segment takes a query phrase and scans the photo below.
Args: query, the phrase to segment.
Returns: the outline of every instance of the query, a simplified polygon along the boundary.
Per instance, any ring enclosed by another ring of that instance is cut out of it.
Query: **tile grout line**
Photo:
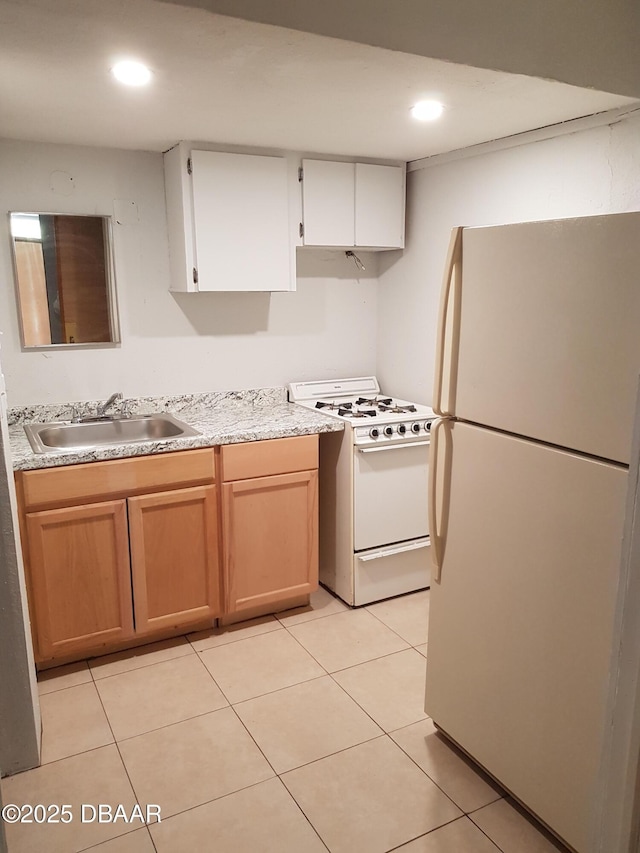
[[[492,838],[480,827],[473,821],[469,814],[464,816],[471,821],[474,827],[484,835],[496,848],[501,853],[508,853],[503,848],[498,845],[496,841]],[[479,810],[474,811],[480,811]]]
[[[323,674],[304,679],[294,683],[282,686],[274,690],[266,691],[266,692],[230,703],[232,707],[278,693],[292,688],[328,677],[329,673],[323,673]]]
[[[200,659],[201,664],[203,665],[207,672],[223,695],[228,702],[230,707],[265,696],[305,683],[319,679],[328,675],[322,666],[323,674],[302,679],[301,681],[279,687],[274,690],[269,690],[256,696],[252,696],[232,702],[229,699],[227,695],[222,689],[204,662],[201,658],[201,653],[196,653]],[[254,639],[251,637],[245,639]],[[210,649],[205,651],[212,651]]]
[[[340,615],[347,612],[353,612],[357,608],[352,608],[345,604],[345,610],[338,610],[334,612],[325,614],[319,614],[316,616],[291,623],[291,626],[284,624],[283,620],[291,617],[283,617],[279,620],[277,616],[276,617],[283,628],[295,627],[317,621],[320,619],[328,618],[332,616]],[[312,610],[307,612],[313,612]]]
[[[97,686],[95,685],[99,700],[111,731],[114,738],[114,744],[117,750],[121,763],[137,804],[141,807],[140,799],[137,791],[134,785],[121,752],[119,743],[116,737],[108,714]],[[155,851],[156,848],[147,825],[149,824],[145,823],[144,826],[146,829]]]
[[[196,810],[237,794],[278,778],[279,776],[275,775],[266,779],[260,780],[227,792],[211,799],[203,802],[192,805],[173,813],[159,822],[154,820],[151,824],[146,824],[147,828],[169,822],[174,818]]]
[[[305,819],[309,824],[320,840],[323,845],[326,846],[318,831],[309,818],[302,809],[297,801],[285,784],[281,778],[281,774],[277,772],[260,746],[232,704],[231,707],[240,723],[243,727],[259,751],[263,756],[274,773],[274,777],[271,777],[277,779],[287,792]]]
[[[308,651],[300,641],[289,630],[287,626],[281,625],[281,629],[287,632],[288,635],[293,638],[308,656],[322,669],[324,674],[329,674],[325,667],[314,657],[312,653]],[[247,637],[236,642],[241,642],[244,640],[251,640],[264,635],[260,634],[251,637]],[[216,648],[220,648],[222,646],[216,646],[198,653],[198,654],[202,654],[206,651],[210,651]],[[266,634],[270,634],[275,633],[275,629],[274,631],[264,632]],[[321,676],[313,676],[315,678]],[[268,691],[272,693],[276,691]],[[314,680],[312,679],[304,679],[307,680]],[[227,643],[222,645],[228,645]],[[292,684],[287,686],[293,686]]]
[[[249,636],[236,638],[223,643],[214,644],[205,648],[198,649],[193,644],[193,642],[202,642],[198,640],[193,641],[187,640],[192,649],[196,654],[200,654],[211,649],[218,648],[248,639],[250,639],[272,633],[276,631],[285,628],[275,616],[273,621],[277,623],[277,627],[256,633]],[[238,625],[243,623],[234,623]],[[218,630],[213,628],[210,630]]]
[[[113,734],[114,734],[114,741],[116,744],[157,731],[175,725],[213,713],[222,710],[230,705],[226,696],[215,680],[202,661],[200,661],[206,672],[222,695],[227,703],[228,704],[220,708],[210,709],[201,713],[196,714],[158,726],[154,727],[143,732],[141,732],[118,739],[115,735],[105,707],[96,684],[96,688],[106,716]],[[139,670],[131,670],[125,673],[121,673],[118,675],[124,675]],[[161,663],[172,662],[170,661],[162,661]],[[101,679],[98,681],[103,681],[107,679]]]
[[[148,835],[150,836],[147,825],[143,824],[141,827],[137,827],[126,832],[121,835],[115,836],[109,839],[107,839],[89,847],[81,848],[76,853],[91,853],[91,851],[99,851],[99,848],[104,845],[120,839],[135,832],[146,830]],[[150,839],[152,844],[154,840]],[[156,850],[155,845],[154,846],[154,850]]]
[[[506,797],[506,793],[497,795],[496,799],[482,805],[470,812],[465,811],[441,786],[427,771],[422,768],[414,758],[405,750],[403,746],[392,737],[392,733],[398,732],[424,721],[420,720],[416,723],[412,723],[393,730],[387,734],[396,745],[439,789],[444,795],[448,797],[463,814],[463,816],[469,817],[473,813]],[[428,717],[425,719],[429,720],[432,718]]]
[[[505,795],[499,798],[503,800],[549,843],[554,846],[559,853],[571,853],[571,850],[557,837],[539,820],[505,790]],[[472,815],[488,807],[496,804],[499,800],[495,800],[468,813],[467,816],[474,824],[484,834],[502,851],[497,842],[481,827],[474,820]],[[503,853],[508,853],[508,851],[503,851]]]
[[[98,690],[93,680],[78,685],[58,690],[45,695],[52,695],[56,693],[62,693],[66,690],[89,685],[93,686],[99,703],[110,731],[112,737],[112,741],[107,743],[94,746],[62,756],[52,761],[42,761],[43,747],[45,736],[45,728],[44,721],[41,720],[41,736],[40,763],[36,769],[52,765],[60,761],[84,754],[116,744],[115,735]],[[38,697],[40,699],[45,697]]]
[[[235,708],[222,688],[215,680],[215,679],[202,660],[200,662],[214,683],[218,688],[228,704],[225,708],[228,708],[234,713],[235,717],[238,721],[267,763],[274,775],[270,778],[279,780],[293,801],[315,833],[323,845],[328,850],[317,830],[308,817],[303,811],[295,798],[284,783],[280,776],[269,760],[267,756],[253,736],[251,732],[247,727],[239,715]],[[235,791],[228,792],[220,797],[216,797],[203,803],[197,804],[188,809],[184,809],[184,810],[171,815],[165,820],[169,820],[178,814],[182,814],[184,813],[216,801],[223,798],[255,786],[269,780],[261,780],[239,788]],[[224,708],[213,710],[205,713],[207,714],[198,715],[188,718],[188,720],[182,720],[150,731],[158,731],[163,728],[169,728],[167,727],[178,725],[183,722],[194,719],[201,716],[205,716],[210,713],[215,713],[221,710],[226,710]],[[118,747],[118,751],[131,785],[131,786],[137,798],[137,793],[130,778],[123,758],[119,748],[119,742],[116,740],[116,746]],[[271,695],[271,693],[279,692],[288,688],[297,686],[297,684],[289,685],[276,691],[270,691],[269,693],[261,694],[261,696],[267,695]],[[325,673],[324,675],[298,683],[306,683],[309,681],[316,680],[319,678],[327,677],[329,673]],[[123,739],[123,741],[132,739],[135,737],[141,737],[149,733],[145,732],[138,735],[132,736],[132,738]],[[260,698],[260,696],[241,701],[252,701],[253,698]],[[200,657],[200,654],[196,652],[196,656]],[[307,764],[314,763],[312,762],[307,762]],[[235,704],[242,704],[239,702]],[[156,849],[154,843],[154,849]],[[152,839],[151,838],[153,844],[153,837]],[[150,830],[149,833],[151,835]]]
[[[470,813],[466,812],[441,786],[427,771],[422,768],[414,758],[398,743],[392,738],[390,733],[387,734],[391,740],[415,765],[442,793],[445,796],[461,811],[460,817],[465,816],[469,816]],[[482,808],[492,803],[488,803],[478,808]],[[407,726],[393,731],[400,731]],[[414,723],[408,725],[416,725]],[[501,800],[501,797],[496,798]],[[496,802],[496,800],[490,802]]]
[[[416,651],[419,656],[420,654],[420,659],[426,661],[426,659],[419,653],[415,647],[406,647],[408,648],[398,650],[356,663],[340,669],[332,670],[330,674],[346,672],[351,669],[354,669],[361,666],[396,655],[403,654],[409,651]]]
[[[384,853],[392,853],[401,849],[406,845],[411,843],[419,839],[424,838],[457,821],[465,819],[467,815],[463,814],[460,816],[447,821],[431,829],[426,832],[416,836],[392,848],[390,848]]]
[[[205,802],[194,805],[184,809],[171,815],[167,818],[163,819],[162,823],[170,821],[175,817],[189,813],[203,807],[235,795],[242,792],[274,780],[278,780],[283,786],[286,792],[292,799],[296,807],[300,810],[304,817],[320,840],[323,845],[328,850],[315,828],[304,813],[295,799],[289,790],[276,773],[275,775],[266,779],[258,781],[221,795]],[[150,827],[158,824],[157,820],[156,822],[145,826],[149,830]],[[154,849],[157,850],[157,848],[154,843]]]
[[[411,756],[398,744],[394,741],[390,734],[381,729],[380,728],[380,733],[361,742],[335,751],[314,760],[306,762],[288,770],[278,773],[273,766],[253,736],[235,710],[233,705],[230,704],[222,708],[206,712],[202,714],[187,718],[184,720],[177,721],[155,729],[149,730],[149,732],[145,732],[134,735],[128,738],[125,738],[120,741],[114,741],[114,743],[105,745],[84,751],[83,753],[76,753],[75,755],[85,754],[87,752],[95,751],[98,749],[103,749],[107,746],[115,745],[118,750],[118,753],[130,785],[138,804],[140,804],[140,802],[136,789],[130,776],[120,750],[120,743],[140,737],[143,737],[152,732],[160,731],[161,729],[173,727],[192,720],[209,714],[228,709],[233,710],[235,715],[243,727],[247,732],[249,736],[265,759],[275,775],[269,778],[277,778],[284,784],[286,789],[295,802],[297,806],[303,814],[305,818],[311,825],[316,833],[318,834],[309,817],[308,817],[295,798],[293,794],[286,785],[284,781],[283,776],[303,768],[340,754],[356,748],[366,743],[370,743],[371,741],[386,738],[397,747],[420,769],[441,792],[461,811],[461,816],[452,820],[457,820],[464,816],[469,818],[472,813],[474,813],[503,798],[499,797],[491,803],[485,804],[472,812],[467,813],[462,809],[460,807],[432,778],[423,768],[419,767]],[[190,811],[199,807],[239,792],[255,786],[269,780],[261,780],[250,784],[249,785],[243,786],[234,791],[231,791],[218,797],[215,797],[210,800],[203,802],[182,810],[171,815],[164,820],[168,820],[177,815]],[[141,826],[122,834],[129,834],[132,832],[144,827],[149,828],[152,824],[144,824]],[[74,756],[67,756],[64,758],[58,759],[54,762],[49,762],[47,766],[55,764],[58,761],[63,761],[67,758],[76,757]],[[292,688],[298,685],[291,685]],[[394,731],[399,731],[402,729],[398,729]],[[474,826],[478,826],[475,823],[474,821]],[[341,685],[337,685],[342,689]],[[281,688],[285,690],[289,688]],[[265,695],[272,695],[270,694],[262,694]],[[252,701],[250,700],[242,700],[245,701]],[[493,839],[490,839],[494,844]],[[278,690],[273,692],[279,692]],[[106,714],[106,708],[105,710],[105,716]],[[111,725],[109,721],[110,729]],[[408,843],[407,841],[402,843]],[[91,849],[90,847],[85,849]]]
[[[301,769],[328,759],[345,752],[356,749],[361,746],[376,740],[387,739],[393,744],[394,742],[385,731],[380,731],[382,733],[359,743],[348,747],[345,747],[320,758],[305,763],[282,773],[278,777],[281,781],[304,815],[307,820],[311,824],[318,835],[319,833],[308,816],[307,816],[302,807],[298,802],[293,792],[288,787],[283,777],[296,772]],[[447,823],[452,822],[466,816],[463,812],[459,817],[451,819],[453,820],[445,822]],[[405,844],[414,839],[408,839],[408,840],[401,843]]]
[[[346,690],[334,677],[333,679],[333,674],[329,674],[329,676],[332,680],[349,699],[354,702],[359,709],[378,727],[383,734],[388,734],[382,727],[360,703],[346,691]]]
[[[219,690],[224,698],[229,703],[225,707],[209,711],[202,714],[195,715],[195,717],[191,717],[160,727],[156,729],[152,729],[148,732],[141,733],[130,738],[126,738],[122,739],[122,742],[138,737],[144,736],[150,733],[150,731],[156,731],[183,723],[193,719],[223,710],[226,708],[233,710],[231,705],[228,701],[227,697],[215,680],[212,675],[200,659],[200,662],[207,674],[211,679]],[[138,793],[134,785],[123,757],[120,748],[120,742],[115,737],[106,709],[103,704],[103,709],[108,722],[114,736],[115,745],[117,746],[119,756],[133,792],[137,803],[140,804]],[[150,840],[155,851],[158,851],[150,829],[151,824],[145,824]],[[192,647],[192,651],[199,659],[199,656]],[[97,691],[101,702],[102,705],[102,697],[100,697],[99,691]],[[203,804],[199,804],[191,808],[196,808],[200,805],[205,805]],[[165,820],[168,820],[175,815],[171,815]],[[180,814],[181,812],[175,813]]]
[[[378,621],[403,640],[411,645],[412,648],[415,648],[416,646],[404,637],[397,631],[386,623],[383,619],[372,612],[368,609],[369,605],[365,605],[363,608],[372,616],[378,620]],[[428,643],[428,631],[427,635],[423,641],[416,645],[424,645]],[[428,615],[428,607],[427,609],[427,617]],[[427,627],[428,625],[428,617],[427,619]]]
[[[371,742],[377,740],[387,737],[386,732],[380,731],[382,732],[355,744],[341,748],[324,756],[303,763],[297,766],[284,771],[279,776],[279,778],[289,774],[294,773],[301,769],[348,751],[352,750]]]
[[[123,670],[123,671],[114,673],[97,678],[93,674],[93,668],[89,667],[94,683],[98,683],[116,677],[148,668],[183,658],[197,653],[187,640],[186,645],[191,649],[183,654],[167,658],[164,660],[152,661],[142,665]]]
[[[211,710],[178,720],[141,732],[122,738],[116,741],[116,744],[126,743],[126,742],[157,732],[195,720],[205,716],[229,709],[231,705],[225,705],[223,707]]]
[[[319,831],[305,812],[293,794],[280,776],[277,776],[278,780],[308,824],[311,828],[325,849],[330,852],[328,845],[321,836]]]
[[[38,688],[38,698],[39,700],[45,696],[53,693],[62,692],[63,690],[67,690],[93,682],[92,675],[89,680],[82,681],[78,683],[56,688],[41,694]],[[52,681],[55,679],[49,679],[42,681],[38,681],[38,672],[36,669],[36,681],[37,685],[48,683],[48,681]],[[57,667],[51,667],[50,669],[40,671],[43,672],[54,672]],[[87,664],[87,670],[91,676],[91,673],[90,669]],[[87,660],[81,662],[87,663]],[[58,677],[64,677],[63,675]]]
[[[335,679],[332,672],[328,672],[326,669],[300,641],[289,629],[290,628],[275,617],[275,620],[278,621],[278,628],[274,628],[269,631],[262,632],[263,634],[272,633],[276,630],[286,629],[291,637],[292,636],[309,657],[315,661],[322,670],[323,674],[310,679],[305,679],[299,682],[279,688],[276,690],[267,692],[254,697],[250,697],[235,703],[230,702],[228,697],[217,682],[213,675],[203,662],[201,655],[206,651],[208,651],[217,647],[213,646],[206,649],[198,650],[193,646],[185,634],[185,640],[189,647],[190,651],[178,656],[175,658],[171,658],[168,660],[175,660],[189,656],[189,654],[194,653],[200,658],[200,662],[228,704],[227,707],[230,707],[234,712],[235,717],[237,718],[259,751],[263,756],[274,774],[273,778],[278,778],[294,801],[297,807],[301,812],[316,834],[320,839],[321,843],[326,847],[319,834],[309,819],[284,783],[281,774],[278,774],[265,754],[262,750],[257,742],[240,717],[234,706],[239,704],[257,699],[263,696],[270,695],[277,692],[295,687],[299,684],[303,684],[327,676],[331,678],[334,684],[336,684],[345,695],[347,697],[378,727],[380,734],[373,737],[361,742],[329,754],[313,761],[310,761],[284,772],[288,773],[330,757],[340,753],[357,747],[372,740],[378,739],[382,737],[388,737],[391,742],[396,746],[399,746],[390,736],[369,714]],[[96,679],[92,667],[86,665],[92,680],[81,683],[93,683],[95,687],[111,732],[114,738],[114,743],[117,749],[126,774],[137,802],[139,803],[136,790],[130,777],[120,751],[120,743],[133,738],[144,736],[150,732],[143,732],[136,735],[133,735],[129,738],[123,738],[122,741],[117,740],[107,713],[98,690],[97,682],[102,681],[115,676],[124,674],[128,672],[132,672],[162,663],[167,661],[158,661],[130,670],[126,670],[121,673],[116,673],[112,676],[105,676],[104,678]],[[334,670],[335,673],[345,671],[349,669],[354,668],[363,664],[399,653],[415,647],[410,645],[408,641],[403,637],[402,637],[379,618],[375,616],[376,619],[400,638],[403,642],[407,643],[407,648],[388,653],[372,659],[351,665],[338,670]],[[176,725],[189,720],[195,719],[200,716],[204,716],[210,713],[214,713],[219,710],[225,710],[222,708],[211,711],[208,711],[203,714],[199,714],[194,717],[189,717],[184,720],[180,720],[166,725],[167,726],[160,726],[156,729],[152,729],[148,731],[159,731],[160,729],[168,727],[172,725]],[[312,621],[317,621],[321,618],[327,618],[332,615],[340,615],[335,613],[334,613],[312,619],[305,620],[302,622],[296,623],[290,627],[294,628],[301,624],[305,624]],[[223,795],[224,796],[228,796],[241,790],[244,790],[257,784],[261,784],[261,782],[257,782],[243,788],[238,789],[238,791]],[[245,638],[240,638],[229,642],[238,642],[244,639],[252,639],[249,637]],[[213,802],[221,798],[217,797],[207,802]],[[148,833],[150,836],[149,826],[145,824]],[[349,610],[341,611],[342,612],[350,612]],[[405,755],[404,750],[400,747],[401,750]],[[183,811],[188,811],[192,809],[186,809]],[[61,688],[61,690],[67,689],[69,688]],[[91,751],[93,750],[85,750],[85,752]],[[257,634],[256,636],[261,636],[261,634]],[[50,691],[54,693],[59,691]],[[199,806],[195,806],[191,808],[196,808]],[[182,811],[175,814],[183,813]],[[205,805],[204,803],[197,805]],[[151,839],[152,843],[153,845],[153,839]],[[226,643],[221,645],[227,645]],[[137,830],[131,830],[132,832]],[[96,747],[100,748],[104,747]]]
[[[408,649],[413,647],[407,646],[407,648],[395,650],[395,651],[386,653],[348,666],[329,671],[304,645],[290,630],[287,626],[283,626],[307,654],[311,656],[316,663],[329,675],[331,675],[335,672],[340,672],[371,661],[380,659],[401,652],[407,651]],[[342,614],[329,614],[333,616]],[[293,628],[298,627],[298,625],[294,625]],[[308,620],[311,621],[319,621],[317,620]],[[329,618],[328,616],[323,618]]]

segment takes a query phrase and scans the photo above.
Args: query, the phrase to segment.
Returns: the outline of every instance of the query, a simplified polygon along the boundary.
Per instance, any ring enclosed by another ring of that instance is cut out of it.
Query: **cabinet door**
[[[38,657],[43,659],[71,654],[103,644],[121,641],[133,636],[133,627],[126,508],[125,500],[115,501],[26,514],[30,576]]]
[[[355,245],[359,247],[402,248],[404,243],[405,176],[403,167],[356,163],[355,168]]]
[[[136,630],[137,634],[189,624],[217,617],[220,613],[221,595],[218,556],[216,486],[205,486],[129,498],[130,544]]]
[[[294,251],[289,218],[288,178],[286,159],[279,157],[259,156],[206,151],[192,151],[193,213],[198,291],[285,291],[295,289],[295,281],[293,277]]]
[[[354,164],[331,161],[303,160],[303,212],[304,228],[303,241],[306,246],[340,246],[353,247],[355,243],[354,212],[355,184]]]
[[[223,485],[224,562],[228,612],[236,612],[285,599],[308,594],[317,588],[318,568],[318,521],[317,470],[232,482]]]

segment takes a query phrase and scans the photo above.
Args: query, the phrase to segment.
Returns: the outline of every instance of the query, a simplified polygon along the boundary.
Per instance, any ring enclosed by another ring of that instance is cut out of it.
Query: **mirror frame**
[[[97,213],[85,214],[62,212],[54,213],[43,211],[10,210],[7,215],[12,256],[14,285],[21,347],[22,351],[29,352],[44,350],[58,350],[97,349],[118,347],[121,343],[121,339],[115,267],[113,215]],[[23,308],[18,280],[18,272],[15,243],[11,228],[11,218],[13,214],[31,215],[89,217],[102,219],[104,227],[104,234],[107,244],[105,250],[106,293],[111,341],[28,345],[25,342],[23,318]]]

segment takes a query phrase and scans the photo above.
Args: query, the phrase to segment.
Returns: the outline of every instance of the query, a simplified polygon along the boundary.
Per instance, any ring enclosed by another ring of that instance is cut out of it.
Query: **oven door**
[[[429,440],[422,439],[398,443],[389,442],[377,445],[356,445],[354,451],[354,549],[359,551],[427,536],[429,532],[427,500],[428,486]]]

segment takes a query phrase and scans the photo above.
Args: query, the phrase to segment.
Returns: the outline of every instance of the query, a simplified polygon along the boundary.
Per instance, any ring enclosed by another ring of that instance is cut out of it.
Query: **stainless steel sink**
[[[34,452],[41,453],[69,451],[140,442],[200,435],[198,431],[168,414],[161,413],[126,417],[103,418],[85,422],[59,422],[25,425],[24,429]]]

